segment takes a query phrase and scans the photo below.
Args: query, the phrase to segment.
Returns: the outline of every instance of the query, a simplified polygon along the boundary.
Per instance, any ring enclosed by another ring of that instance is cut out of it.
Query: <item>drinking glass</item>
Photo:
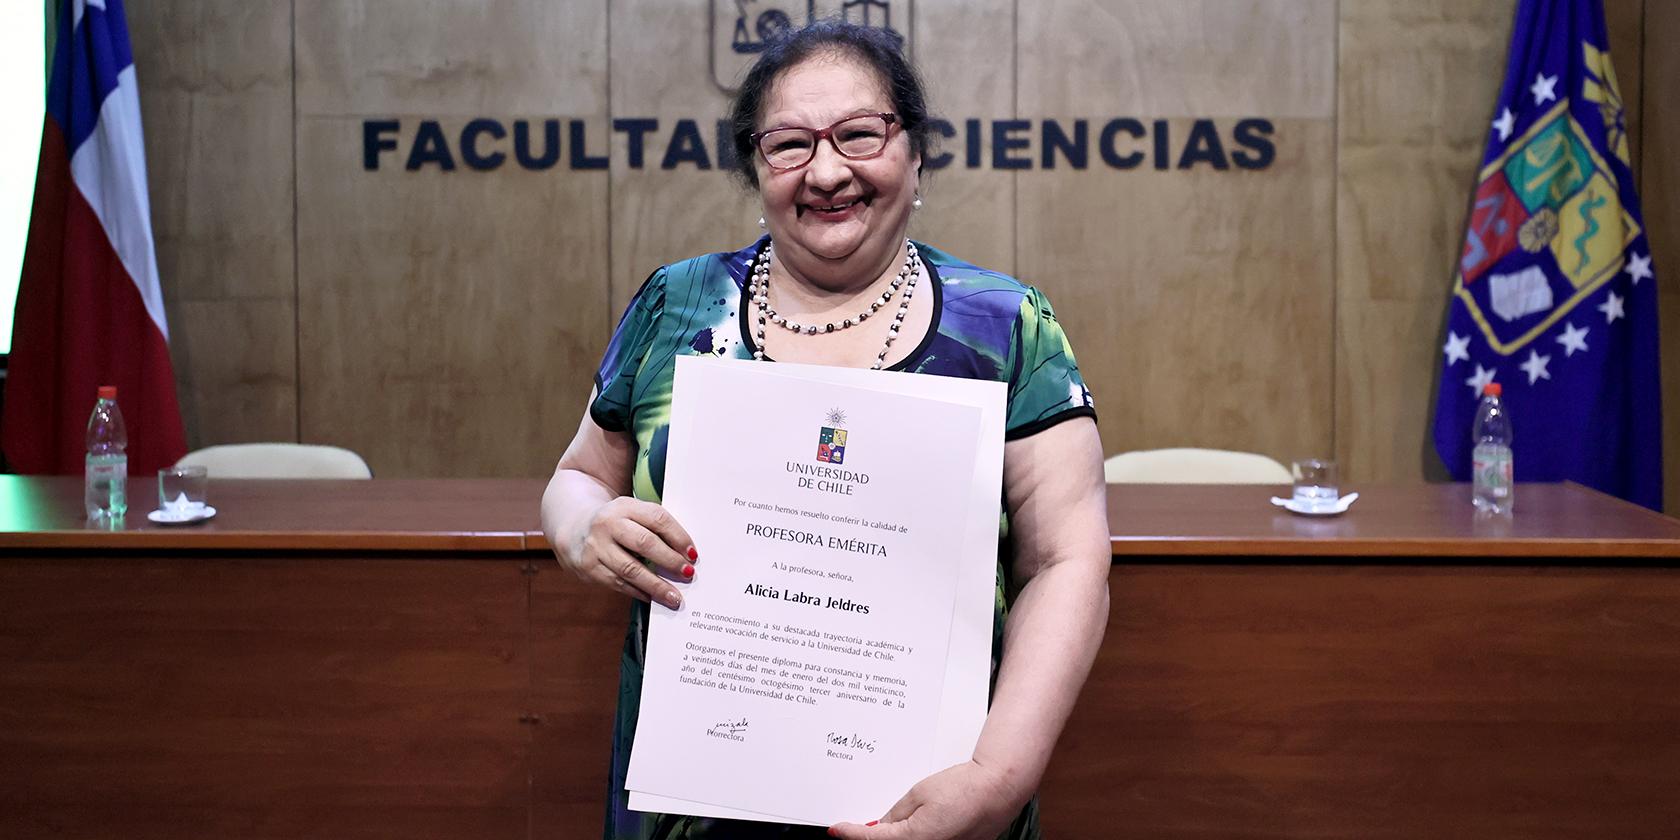
[[[1293,486],[1293,496],[1296,503],[1315,508],[1333,506],[1339,498],[1337,464],[1333,460],[1310,458],[1292,462]]]
[[[169,510],[194,510],[204,507],[207,503],[208,477],[207,468],[200,466],[178,466],[158,470],[159,508]]]

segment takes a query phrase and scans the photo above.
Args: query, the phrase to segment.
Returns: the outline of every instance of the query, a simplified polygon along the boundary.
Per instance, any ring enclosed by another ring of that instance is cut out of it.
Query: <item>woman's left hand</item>
[[[948,768],[917,783],[878,822],[865,825],[842,823],[830,828],[829,833],[844,840],[996,840],[1020,811],[1027,797],[1014,791],[1003,774],[971,761]]]

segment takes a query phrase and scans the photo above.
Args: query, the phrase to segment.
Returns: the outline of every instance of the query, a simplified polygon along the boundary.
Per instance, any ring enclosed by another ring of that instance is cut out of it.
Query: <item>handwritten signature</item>
[[[826,739],[829,744],[852,749],[859,749],[871,753],[875,751],[876,742],[872,740],[866,740],[855,733],[848,735],[832,732],[827,733]]]
[[[749,722],[747,718],[743,717],[738,720],[719,722],[712,727],[712,730],[731,735],[738,735],[746,731],[749,726]]]

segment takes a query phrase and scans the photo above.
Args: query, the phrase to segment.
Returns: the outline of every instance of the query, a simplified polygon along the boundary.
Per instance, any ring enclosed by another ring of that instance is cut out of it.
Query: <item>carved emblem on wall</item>
[[[732,92],[758,55],[776,36],[820,19],[831,17],[886,30],[898,37],[907,54],[911,51],[912,0],[710,0],[710,59],[713,79],[721,89]]]

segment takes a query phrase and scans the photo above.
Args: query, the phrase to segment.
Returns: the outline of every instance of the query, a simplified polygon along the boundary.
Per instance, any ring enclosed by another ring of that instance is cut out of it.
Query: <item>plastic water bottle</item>
[[[1484,385],[1482,398],[1478,407],[1473,427],[1473,503],[1478,510],[1490,513],[1506,513],[1512,510],[1514,498],[1514,470],[1512,446],[1513,433],[1510,418],[1501,401],[1502,387],[1498,382]]]
[[[101,386],[98,390],[98,399],[87,426],[84,495],[88,519],[115,519],[124,517],[127,509],[126,486],[128,467],[126,452],[127,439],[125,425],[116,400],[117,392],[115,386]]]

